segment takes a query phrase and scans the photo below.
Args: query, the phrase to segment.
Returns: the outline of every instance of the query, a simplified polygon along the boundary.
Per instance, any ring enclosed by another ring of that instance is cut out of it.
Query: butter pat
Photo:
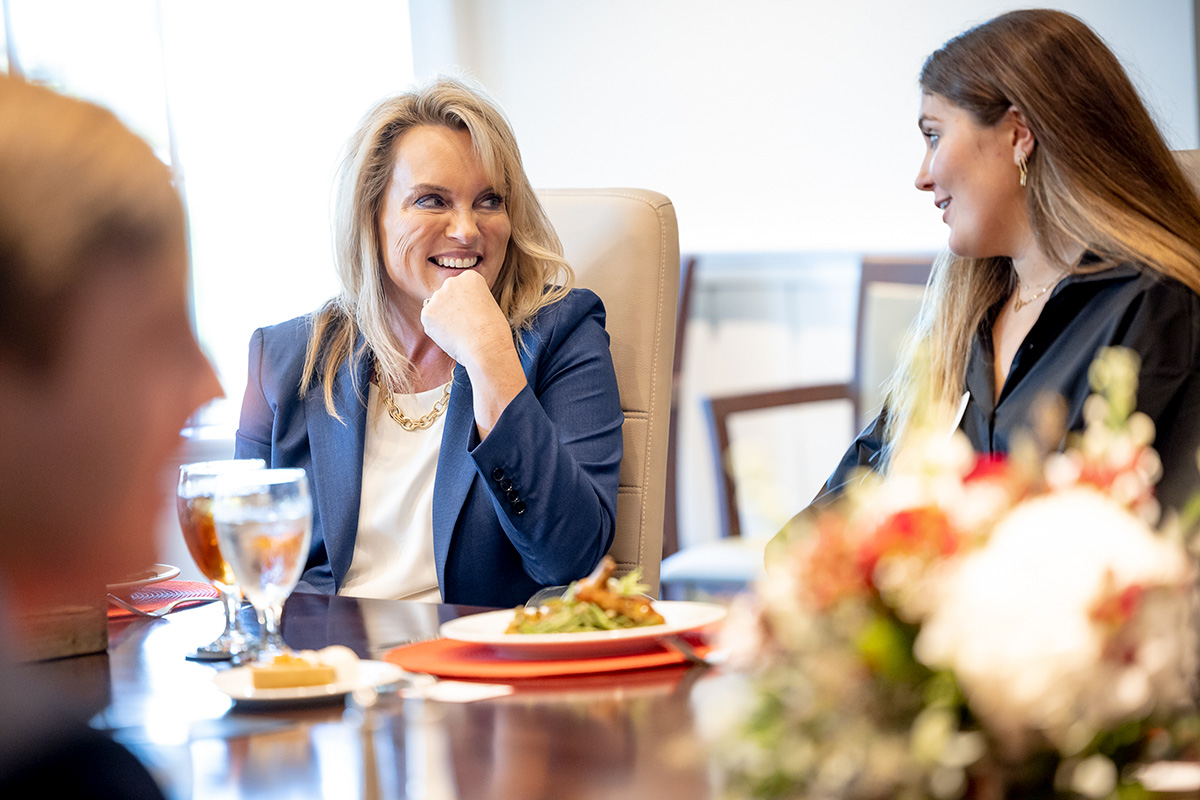
[[[321,685],[332,683],[337,677],[336,666],[310,662],[304,658],[285,654],[276,656],[271,664],[251,667],[252,686],[257,689],[286,688]]]

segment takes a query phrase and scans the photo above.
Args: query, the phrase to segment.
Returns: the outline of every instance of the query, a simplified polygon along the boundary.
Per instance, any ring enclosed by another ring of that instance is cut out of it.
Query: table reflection
[[[696,741],[689,702],[694,686],[707,678],[704,669],[681,667],[620,674],[520,681],[510,696],[470,703],[443,703],[403,697],[394,692],[331,703],[242,709],[214,687],[211,677],[228,664],[188,661],[184,656],[200,642],[210,641],[224,627],[221,609],[215,604],[171,614],[163,620],[131,620],[110,627],[110,654],[40,664],[39,669],[65,684],[93,687],[94,725],[109,730],[146,762],[172,798],[453,798],[489,800],[504,798],[710,798],[707,769]],[[342,643],[365,658],[380,658],[394,646],[435,636],[442,621],[485,610],[467,607],[294,594],[283,614],[283,636],[289,647],[309,650]]]

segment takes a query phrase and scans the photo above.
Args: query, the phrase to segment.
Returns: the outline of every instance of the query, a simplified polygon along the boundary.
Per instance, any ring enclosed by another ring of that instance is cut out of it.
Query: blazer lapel
[[[439,585],[445,598],[444,573],[452,536],[462,511],[475,476],[474,463],[468,454],[474,425],[472,390],[464,367],[456,366],[454,374],[454,382],[447,410],[434,486],[433,509],[433,527],[434,551]]]
[[[353,557],[360,503],[367,409],[363,398],[356,392],[349,365],[344,363],[336,375],[333,393],[336,407],[343,418],[341,422],[328,414],[324,404],[324,394],[320,387],[308,392],[305,399],[309,439],[313,456],[311,462],[314,503],[320,514],[320,524],[330,565],[337,587],[342,584]],[[366,397],[369,385],[372,359],[364,357],[358,364],[358,385]]]

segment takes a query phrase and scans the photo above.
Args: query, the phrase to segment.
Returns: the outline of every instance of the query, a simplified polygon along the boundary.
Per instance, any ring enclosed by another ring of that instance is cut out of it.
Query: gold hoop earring
[[[1021,187],[1025,187],[1027,182],[1028,168],[1027,156],[1022,153],[1018,155],[1017,165],[1019,170],[1019,179]]]

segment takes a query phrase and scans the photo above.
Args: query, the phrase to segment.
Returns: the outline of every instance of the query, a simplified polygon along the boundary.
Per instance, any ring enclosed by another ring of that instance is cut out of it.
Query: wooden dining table
[[[426,690],[403,681],[374,698],[349,695],[315,703],[237,704],[214,684],[214,676],[229,663],[192,661],[185,655],[221,632],[224,618],[219,603],[173,612],[164,618],[110,621],[108,653],[44,662],[38,672],[77,702],[95,710],[92,726],[108,731],[147,764],[170,798],[376,798],[582,800],[593,798],[708,798],[714,796],[709,764],[699,738],[694,707],[715,670],[699,665],[666,667],[632,672],[520,680],[505,695],[467,702],[431,699]],[[489,608],[297,594],[288,599],[283,616],[283,638],[294,649],[316,649],[336,643],[350,647],[362,658],[378,659],[397,646],[436,637],[441,623]],[[243,607],[242,621],[256,630],[251,608]]]

